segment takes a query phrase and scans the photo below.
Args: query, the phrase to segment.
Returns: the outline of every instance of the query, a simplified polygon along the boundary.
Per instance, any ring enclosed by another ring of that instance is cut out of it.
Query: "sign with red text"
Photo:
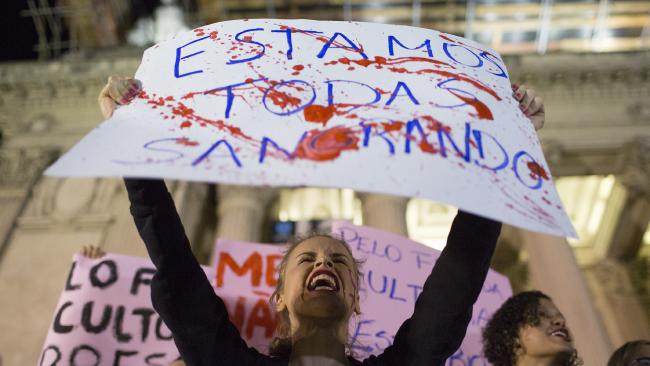
[[[333,223],[332,232],[338,235],[350,245],[355,258],[363,261],[363,280],[360,287],[361,315],[350,324],[350,343],[356,358],[363,359],[372,354],[379,354],[392,343],[394,336],[401,323],[412,315],[415,302],[440,252],[398,235],[341,221]],[[263,352],[267,352],[275,327],[275,312],[267,302],[277,283],[277,267],[286,249],[282,246],[239,242],[228,240],[219,240],[216,246],[215,263],[216,275],[215,286],[218,293],[224,298],[232,319],[248,343]],[[461,348],[448,361],[448,365],[470,365],[489,364],[482,356],[481,331],[490,317],[512,293],[508,278],[494,271],[490,270],[479,297],[474,306],[473,315]]]
[[[156,270],[149,259],[115,254],[108,254],[101,258],[93,260],[80,255],[76,255],[55,312],[53,321],[40,356],[38,366],[72,365],[125,366],[166,366],[178,357],[178,353],[169,330],[151,305],[150,282]],[[209,278],[214,278],[211,269],[204,268]]]
[[[143,82],[143,92],[128,106],[119,109],[110,120],[95,129],[45,173],[54,176],[121,176],[169,178],[246,185],[339,187],[435,200],[523,228],[558,235],[576,235],[557,194],[534,129],[514,100],[506,68],[498,53],[472,41],[428,29],[372,23],[299,20],[252,19],[215,23],[187,32],[147,49],[135,77]]]

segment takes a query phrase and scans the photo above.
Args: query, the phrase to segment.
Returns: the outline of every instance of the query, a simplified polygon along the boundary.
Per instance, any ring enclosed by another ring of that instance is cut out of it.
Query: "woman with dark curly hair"
[[[540,291],[526,291],[511,297],[493,315],[483,332],[483,343],[485,358],[495,366],[521,366],[534,365],[573,366],[582,365],[582,361],[578,356],[573,344],[570,331],[562,314],[549,297]]]

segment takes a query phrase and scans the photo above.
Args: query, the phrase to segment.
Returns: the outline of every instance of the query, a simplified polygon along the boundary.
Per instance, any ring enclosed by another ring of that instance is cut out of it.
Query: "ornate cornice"
[[[618,93],[622,91],[638,92],[640,88],[644,93],[650,93],[650,52],[636,52],[632,53],[549,54],[543,56],[537,55],[509,56],[504,57],[504,61],[509,69],[511,80],[536,86],[540,88],[566,92],[571,94],[578,93],[586,95],[609,93]],[[625,90],[613,90],[615,85],[626,86]]]

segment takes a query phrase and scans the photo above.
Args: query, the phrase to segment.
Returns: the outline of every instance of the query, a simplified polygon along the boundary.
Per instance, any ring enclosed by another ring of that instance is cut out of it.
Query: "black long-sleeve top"
[[[175,342],[185,362],[192,366],[239,365],[287,365],[288,359],[267,356],[248,346],[230,320],[224,302],[217,296],[192,252],[171,196],[162,180],[124,179],[131,204],[131,212],[140,235],[157,270],[151,284],[153,305],[171,331]],[[389,365],[442,365],[460,346],[471,318],[472,308],[482,288],[501,227],[501,223],[459,211],[452,225],[446,246],[428,277],[416,302],[413,315],[402,324],[395,336],[393,345],[385,349],[381,355],[370,357],[362,361],[352,360],[353,364],[370,366]]]

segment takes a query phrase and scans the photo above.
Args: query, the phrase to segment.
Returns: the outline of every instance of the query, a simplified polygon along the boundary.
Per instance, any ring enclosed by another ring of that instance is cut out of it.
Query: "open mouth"
[[[333,272],[325,269],[321,269],[313,272],[310,276],[308,281],[307,288],[310,291],[330,291],[337,292],[339,289],[339,282],[336,276]]]
[[[566,342],[571,342],[571,339],[568,330],[565,328],[560,328],[550,332],[550,335],[556,337],[560,338]]]

